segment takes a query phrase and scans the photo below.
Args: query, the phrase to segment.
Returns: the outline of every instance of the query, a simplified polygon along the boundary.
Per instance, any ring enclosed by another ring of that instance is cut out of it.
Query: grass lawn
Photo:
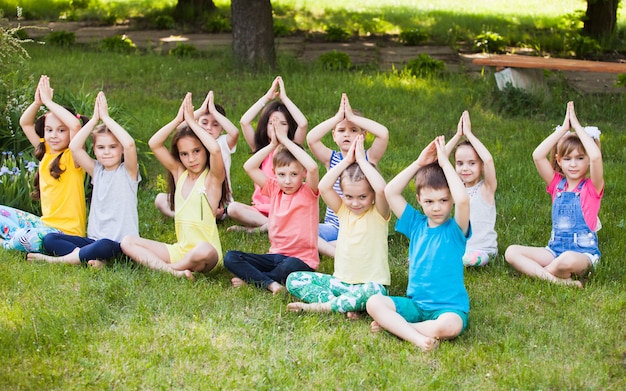
[[[567,100],[574,100],[580,121],[601,128],[606,186],[600,217],[603,227],[599,234],[602,257],[582,291],[517,275],[500,256],[484,268],[466,270],[466,284],[471,300],[470,324],[466,332],[453,341],[443,342],[437,351],[428,354],[386,333],[370,334],[368,317],[352,322],[337,314],[293,314],[285,311],[291,296],[276,296],[250,287],[231,289],[229,272],[221,270],[191,282],[155,272],[120,259],[100,271],[79,267],[27,263],[23,254],[0,251],[0,390],[42,389],[96,390],[103,389],[360,389],[619,390],[626,388],[626,296],[625,285],[626,185],[623,180],[626,151],[626,95],[582,95],[552,77],[548,96],[533,98],[516,92],[505,96],[496,90],[492,75],[450,75],[441,79],[416,79],[397,72],[328,72],[281,54],[278,62],[288,95],[307,116],[310,128],[336,113],[342,91],[348,94],[352,106],[390,129],[390,145],[379,167],[387,181],[409,164],[435,135],[453,136],[461,111],[469,109],[474,132],[494,155],[499,180],[497,229],[500,254],[511,244],[546,245],[550,230],[550,200],[532,162],[531,151],[562,121]],[[117,118],[137,140],[144,141],[175,116],[185,92],[190,90],[199,105],[210,88],[234,123],[267,90],[276,74],[236,74],[228,52],[208,52],[203,58],[184,59],[150,54],[132,55],[28,45],[32,58],[19,70],[23,78],[48,74],[58,100],[82,103],[81,111],[89,115],[96,92],[103,89]],[[154,160],[143,162],[147,171],[139,190],[140,233],[146,237],[169,242],[175,241],[173,221],[160,216],[152,204],[163,169]],[[392,278],[391,295],[404,295],[407,276],[407,239],[393,231],[393,217],[389,237]],[[225,232],[231,221],[219,225],[222,248],[264,253],[268,246],[267,236]],[[242,136],[231,167],[235,199],[248,203],[253,185],[240,166],[251,155]],[[332,259],[323,258],[320,271],[332,272]]]

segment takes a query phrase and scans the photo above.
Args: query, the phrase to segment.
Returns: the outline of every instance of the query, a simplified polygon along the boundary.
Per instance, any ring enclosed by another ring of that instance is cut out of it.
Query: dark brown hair
[[[436,190],[449,189],[449,186],[443,170],[440,166],[438,162],[434,162],[427,165],[420,167],[417,172],[415,178],[416,193],[418,196],[423,188],[430,188]]]

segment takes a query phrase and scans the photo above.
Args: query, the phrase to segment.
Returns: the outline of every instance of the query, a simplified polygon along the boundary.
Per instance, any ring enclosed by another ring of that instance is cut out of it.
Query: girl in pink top
[[[560,126],[535,149],[533,157],[537,170],[547,186],[547,190],[552,196],[553,203],[552,214],[552,234],[547,247],[533,247],[514,245],[506,249],[505,258],[514,268],[525,274],[555,282],[574,285],[582,288],[582,283],[571,276],[583,276],[598,262],[600,255],[596,233],[597,217],[604,188],[602,156],[599,145],[599,130],[594,127],[582,127],[576,117],[573,102],[569,102],[563,126]],[[552,162],[547,158],[552,149]],[[576,133],[569,132],[571,126]]]
[[[279,124],[288,126],[287,136],[297,144],[302,146],[307,132],[308,122],[302,113],[286,94],[283,80],[279,75],[274,80],[269,90],[254,104],[248,110],[242,117],[240,121],[244,137],[253,152],[257,152],[269,144],[273,136],[270,125]],[[269,197],[262,194],[259,186],[255,184],[255,188],[252,198],[252,206],[236,202],[229,203],[227,211],[229,217],[243,224],[230,226],[227,231],[266,232],[269,210]],[[263,160],[260,166],[261,170],[269,177],[273,177],[272,157],[273,152]],[[252,125],[252,120],[261,112],[256,129]]]

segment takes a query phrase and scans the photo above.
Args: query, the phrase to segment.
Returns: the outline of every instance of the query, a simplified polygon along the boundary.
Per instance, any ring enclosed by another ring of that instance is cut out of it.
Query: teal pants
[[[315,272],[293,272],[287,277],[286,286],[290,293],[306,303],[330,303],[332,311],[342,313],[364,311],[366,307],[366,303],[369,298],[374,295],[379,294],[387,295],[387,290],[385,286],[374,282],[369,282],[361,284],[348,284],[331,275]]]

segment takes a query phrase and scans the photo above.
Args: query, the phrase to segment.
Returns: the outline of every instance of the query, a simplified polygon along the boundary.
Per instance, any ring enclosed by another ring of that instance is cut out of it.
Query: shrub
[[[176,25],[175,21],[171,16],[167,15],[158,15],[154,20],[154,24],[157,30],[163,30],[174,29]]]
[[[583,57],[591,55],[595,55],[602,52],[602,48],[599,42],[591,37],[583,35],[576,33],[566,35],[565,44],[565,49],[573,53],[577,57]]]
[[[622,87],[626,87],[626,74],[621,74],[617,76],[616,86],[617,85]]]
[[[54,31],[50,32],[46,38],[46,42],[51,45],[55,46],[64,47],[70,47],[74,45],[76,40],[76,36],[74,32],[70,32],[62,30],[58,31]]]
[[[218,13],[214,13],[210,15],[210,16],[204,26],[205,30],[211,33],[216,33],[227,32],[232,30],[232,25],[231,27],[230,19],[226,16]]]
[[[344,29],[338,26],[327,26],[325,32],[326,32],[325,39],[329,42],[339,42],[346,41],[351,35]]]
[[[536,108],[540,107],[541,103],[539,99],[532,94],[522,89],[514,87],[511,83],[508,83],[502,91],[497,91],[495,103],[499,108],[500,112],[515,117],[525,117],[533,115]]]
[[[321,63],[323,68],[329,70],[334,71],[338,71],[349,70],[351,67],[351,61],[350,57],[347,53],[333,50],[332,52],[323,53],[319,58],[320,63]]]
[[[476,36],[474,42],[474,46],[475,50],[479,50],[483,52],[496,53],[500,53],[505,51],[506,47],[506,41],[500,34],[490,31],[480,33]]]
[[[169,50],[168,55],[175,56],[181,58],[191,58],[196,57],[200,54],[198,50],[195,46],[188,44],[181,44],[179,43],[173,48]]]
[[[445,73],[446,69],[445,63],[443,61],[434,59],[427,54],[423,53],[417,57],[408,61],[402,70],[412,76],[424,78],[441,76]]]
[[[416,46],[429,40],[429,35],[425,32],[420,29],[413,29],[409,30],[402,31],[399,35],[399,41],[405,45],[410,46]]]
[[[132,40],[125,35],[115,35],[115,36],[102,39],[99,44],[99,47],[104,50],[119,53],[130,53],[136,51],[136,45],[132,41]]]
[[[274,33],[275,37],[283,37],[291,35],[292,31],[291,27],[290,27],[286,24],[280,20],[279,19],[274,21]]]

